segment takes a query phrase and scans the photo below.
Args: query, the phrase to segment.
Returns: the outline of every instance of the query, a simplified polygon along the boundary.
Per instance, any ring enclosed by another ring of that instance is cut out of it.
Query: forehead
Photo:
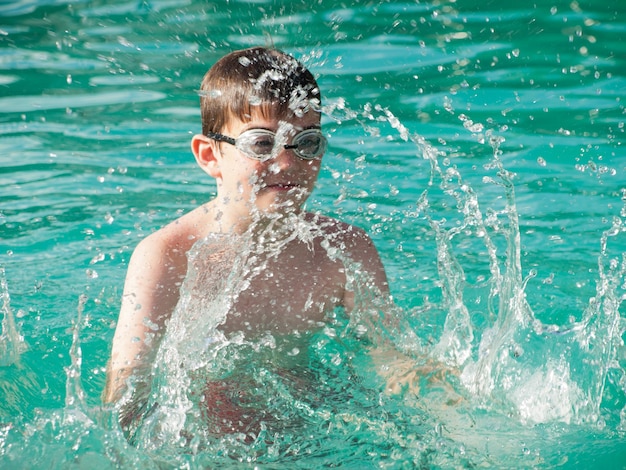
[[[312,110],[302,113],[295,113],[291,112],[285,113],[278,113],[275,108],[269,105],[266,106],[262,105],[252,107],[249,114],[242,116],[236,116],[231,114],[226,121],[225,129],[230,130],[256,128],[254,127],[264,128],[276,131],[280,127],[285,126],[300,129],[318,126],[320,125],[321,115],[319,112]]]

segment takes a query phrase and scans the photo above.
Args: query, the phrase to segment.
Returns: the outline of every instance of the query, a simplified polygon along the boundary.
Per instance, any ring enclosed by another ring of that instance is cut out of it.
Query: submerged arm
[[[349,252],[350,259],[356,262],[363,272],[363,277],[356,282],[366,283],[356,289],[346,290],[344,297],[344,307],[355,314],[373,316],[373,324],[368,317],[365,321],[378,329],[372,332],[373,344],[369,352],[375,372],[383,381],[385,394],[399,394],[405,391],[418,396],[423,379],[432,380],[432,376],[436,376],[439,369],[431,360],[423,364],[400,349],[392,339],[398,335],[410,335],[412,331],[406,331],[407,325],[400,325],[397,310],[390,295],[388,282],[383,264],[373,242],[364,232],[357,230],[352,238],[353,244]]]

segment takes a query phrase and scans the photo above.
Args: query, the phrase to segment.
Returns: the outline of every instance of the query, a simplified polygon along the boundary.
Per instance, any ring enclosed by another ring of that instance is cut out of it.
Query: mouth
[[[299,188],[299,185],[290,183],[278,183],[274,184],[269,184],[265,186],[266,189],[270,189],[278,191],[287,191]]]

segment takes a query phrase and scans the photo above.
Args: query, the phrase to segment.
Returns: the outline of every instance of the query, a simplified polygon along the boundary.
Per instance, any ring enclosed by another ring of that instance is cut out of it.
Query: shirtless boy
[[[269,225],[274,238],[260,237],[255,242],[280,244],[280,251],[267,259],[246,289],[237,293],[219,329],[226,335],[239,332],[251,335],[265,333],[278,334],[306,329],[325,320],[327,313],[340,305],[350,312],[354,304],[354,293],[348,289],[344,264],[329,255],[329,245],[360,265],[383,296],[388,292],[386,276],[378,254],[370,239],[361,229],[324,216],[303,211],[303,206],[315,185],[326,144],[320,128],[320,91],[312,74],[292,57],[276,50],[257,47],[228,54],[217,62],[204,77],[201,89],[202,134],[192,137],[191,148],[198,164],[217,183],[217,196],[139,242],[130,260],[108,370],[104,401],[112,403],[120,400],[128,386],[128,379],[152,361],[180,297],[180,288],[188,272],[188,255],[194,244],[213,234],[227,234],[234,237],[266,232]],[[312,230],[308,241],[293,236],[293,216],[300,217]]]

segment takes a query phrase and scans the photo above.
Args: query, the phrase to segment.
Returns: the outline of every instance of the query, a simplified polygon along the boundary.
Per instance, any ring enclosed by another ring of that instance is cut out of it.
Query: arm
[[[121,308],[113,341],[110,361],[107,368],[107,376],[103,399],[106,404],[118,401],[126,391],[128,379],[133,375],[147,372],[153,359],[165,329],[166,324],[178,300],[180,283],[184,277],[186,266],[186,254],[172,248],[162,233],[157,232],[142,241],[134,251],[129,264],[124,289]]]
[[[351,226],[347,230],[351,235],[348,241],[344,241],[349,259],[359,264],[361,269],[365,274],[364,280],[367,280],[368,288],[376,289],[385,302],[389,296],[389,288],[385,270],[377,250],[371,239],[363,230]],[[355,306],[355,291],[346,289],[344,293],[343,305],[349,313]]]
[[[405,354],[386,336],[379,331],[373,332],[375,340],[369,352],[375,371],[383,381],[385,394],[398,394],[407,391],[415,395],[419,394],[421,382],[424,377],[431,377],[437,370],[434,365],[429,363],[421,365],[416,359]],[[376,310],[385,317],[374,324],[390,330],[392,335],[396,335],[405,331],[395,322],[399,319],[395,317],[396,309],[389,294],[389,288],[385,270],[379,255],[373,243],[366,233],[358,229],[354,233],[353,244],[349,253],[349,258],[360,264],[362,270],[366,272],[367,290],[374,288],[380,292],[379,302],[375,300],[371,305],[358,305],[359,308],[372,308],[374,316]],[[355,307],[355,292],[346,290],[344,297],[344,305],[349,312]],[[365,302],[370,302],[372,298],[367,291]]]
[[[452,369],[436,360],[424,355],[406,352],[388,336],[377,333],[375,335],[377,339],[369,352],[375,371],[383,381],[384,392],[391,395],[404,394],[418,396],[423,388],[434,387],[443,387],[446,391],[449,404],[458,403],[461,399],[450,383],[449,377],[458,375],[458,371]],[[380,312],[384,317],[376,324],[389,330],[392,339],[401,335],[409,335],[409,342],[414,346],[418,346],[418,340],[408,324],[403,323],[399,309],[394,305],[389,293],[389,289],[385,271],[377,251],[372,242],[366,234],[357,232],[358,236],[354,259],[361,263],[362,268],[371,276],[371,281],[381,294],[380,303],[376,302],[372,307]],[[352,292],[352,304],[354,308],[354,292]]]

